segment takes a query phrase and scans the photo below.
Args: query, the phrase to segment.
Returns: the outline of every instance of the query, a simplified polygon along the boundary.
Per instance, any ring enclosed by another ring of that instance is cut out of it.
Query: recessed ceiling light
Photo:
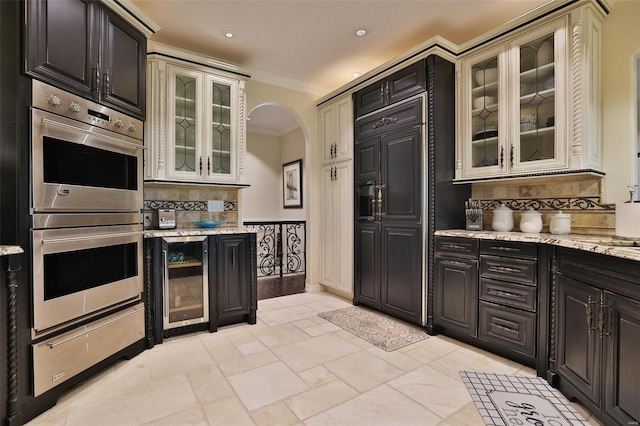
[[[359,77],[359,76],[362,74],[358,72],[354,72],[353,74],[352,72],[352,76],[355,78]]]
[[[223,31],[223,33],[224,37],[229,38],[233,38],[234,36],[233,32],[229,31]]]
[[[358,29],[357,31],[356,29],[355,35],[358,37],[364,37],[367,33],[368,32],[364,29]]]

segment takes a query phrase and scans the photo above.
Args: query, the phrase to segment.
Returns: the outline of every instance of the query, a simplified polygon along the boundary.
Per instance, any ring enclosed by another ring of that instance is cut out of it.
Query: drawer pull
[[[449,260],[448,258],[447,262],[450,264],[456,265],[459,266],[468,266],[468,263],[460,262],[461,261]]]
[[[498,324],[494,323],[490,323],[491,327],[494,327],[498,329],[512,333],[517,334],[520,332],[516,329]]]
[[[467,247],[460,245],[455,244],[451,244],[445,243],[446,244],[442,244],[442,248],[445,249],[463,250],[467,250]]]
[[[489,271],[498,272],[518,273],[519,273],[523,272],[520,269],[516,268],[507,267],[499,266],[491,266],[487,268]]]
[[[521,296],[517,294],[512,293],[499,290],[489,290],[488,293],[494,295],[512,299],[520,300]]]
[[[516,248],[500,246],[491,246],[490,249],[491,250],[503,251],[508,252],[518,252],[521,250],[517,248]]]

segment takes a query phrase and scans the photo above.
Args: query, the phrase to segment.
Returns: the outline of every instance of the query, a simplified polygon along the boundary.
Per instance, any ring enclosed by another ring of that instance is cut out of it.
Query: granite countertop
[[[154,230],[150,229],[144,231],[144,238],[166,237],[189,236],[201,236],[227,234],[233,234],[256,233],[256,231],[245,227],[239,228],[236,227],[232,228],[219,227],[221,228],[208,228],[190,227],[188,228],[182,228],[159,230]]]
[[[539,233],[539,234],[515,232],[478,231],[458,230],[442,230],[434,232],[436,236],[461,237],[494,240],[539,243],[543,243],[562,247],[571,248],[628,259],[631,260],[640,261],[640,239],[631,240],[627,239],[620,239],[610,236],[582,235],[577,234],[561,235],[556,235],[548,233]]]
[[[20,254],[24,253],[24,250],[19,246],[4,245],[0,245],[0,256],[3,256],[16,254]]]

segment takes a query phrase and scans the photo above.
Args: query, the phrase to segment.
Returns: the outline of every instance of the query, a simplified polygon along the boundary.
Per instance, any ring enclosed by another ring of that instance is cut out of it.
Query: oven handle
[[[52,239],[42,239],[41,242],[43,245],[47,244],[65,242],[73,241],[77,241],[92,240],[97,238],[109,238],[139,235],[144,233],[144,231],[135,231],[133,232],[127,232],[107,234],[96,236],[95,234],[88,236],[73,237]]]
[[[136,313],[140,310],[145,308],[139,306],[135,306],[132,311],[117,317],[111,319],[84,331],[73,335],[59,341],[55,342],[48,342],[47,344],[51,350],[52,349],[60,345],[68,342],[75,339],[83,336],[99,329]]]
[[[110,142],[125,146],[130,148],[137,149],[147,149],[144,146],[122,140],[111,136],[98,133],[94,132],[90,130],[86,130],[70,125],[52,120],[42,117],[41,120],[42,125],[46,124],[50,124],[75,131],[84,133],[99,137],[110,141]]]

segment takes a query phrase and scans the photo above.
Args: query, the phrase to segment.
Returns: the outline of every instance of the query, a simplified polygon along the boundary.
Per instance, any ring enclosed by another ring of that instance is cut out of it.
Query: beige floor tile
[[[256,425],[241,402],[235,395],[218,401],[203,405],[202,408],[206,416],[209,426],[251,426]]]
[[[262,312],[258,311],[258,315],[262,321],[271,326],[291,322],[315,316],[318,313],[305,305],[296,305],[293,306],[267,312]]]
[[[183,426],[208,426],[209,424],[201,407],[197,406],[161,419],[157,419],[149,423],[145,423],[144,426],[174,426],[178,425]]]
[[[224,376],[221,371],[217,365],[210,365],[210,366],[188,372],[187,376],[190,382],[194,387],[213,382],[218,380],[224,378]]]
[[[87,401],[74,407],[68,414],[66,425],[70,426],[103,425],[135,425],[152,422],[189,409],[197,405],[197,400],[190,384],[185,375],[173,375],[173,376],[154,381],[136,388],[128,388],[124,391],[120,390],[112,392],[104,393],[100,400]]]
[[[423,366],[423,364],[415,359],[403,353],[398,351],[394,351],[388,352],[384,350],[374,346],[370,347],[372,348],[367,349],[367,352],[406,372],[419,368]]]
[[[225,378],[220,379],[198,385],[193,385],[193,389],[200,404],[204,404],[220,400],[231,396],[235,396],[235,392]]]
[[[337,379],[335,375],[324,367],[322,366],[317,366],[304,371],[298,372],[299,377],[306,383],[311,387],[316,387]]]
[[[303,330],[308,327],[319,325],[311,318],[307,318],[302,320],[292,322],[291,324]]]
[[[425,364],[427,364],[460,348],[460,347],[456,342],[442,336],[432,336],[413,346],[399,349],[399,351]]]
[[[408,397],[418,402],[441,417],[446,417],[454,413],[470,402],[472,402],[471,398],[466,388],[462,382],[454,379],[428,366],[415,370],[389,382],[389,385],[401,392]]]
[[[273,352],[294,371],[302,371],[342,357],[360,350],[357,346],[331,333],[283,346],[273,349]]]
[[[269,350],[261,342],[257,340],[252,341],[244,344],[237,345],[238,350],[244,355],[249,355]]]
[[[148,352],[148,359],[151,371],[151,376],[153,380],[178,374],[182,374],[208,366],[213,363],[213,359],[203,344],[199,339],[180,339],[173,341],[166,341],[163,344],[154,346],[153,350]]]
[[[472,402],[467,404],[459,410],[448,417],[444,420],[443,425],[454,426],[476,426],[483,425],[484,423],[474,403]]]
[[[215,362],[221,363],[242,357],[243,355],[232,342],[225,338],[211,338],[209,339],[202,339],[204,345]]]
[[[345,330],[341,329],[334,332],[333,334],[342,338],[357,346],[362,349],[367,349],[371,348],[375,346],[369,342]]]
[[[286,306],[279,302],[278,300],[282,298],[273,298],[271,299],[259,300],[258,303],[258,312],[267,312],[272,310],[276,310],[285,308]]]
[[[277,402],[277,403],[252,411],[250,414],[256,424],[262,426],[294,426],[303,424],[300,420],[289,408],[284,402]]]
[[[470,347],[468,348],[461,348],[447,355],[447,359],[454,361],[461,365],[463,369],[468,371],[489,372],[501,374],[513,374],[522,368],[521,364],[515,362],[499,356],[477,348]]]
[[[386,382],[403,374],[404,371],[386,362],[366,351],[361,351],[324,364],[324,366],[342,380],[359,391],[363,392],[378,386]]]
[[[264,351],[234,359],[220,363],[219,364],[220,369],[226,377],[232,376],[238,374],[260,367],[277,362],[278,362],[278,358],[270,351]]]
[[[314,337],[324,334],[330,333],[336,331],[341,330],[341,328],[331,323],[327,323],[323,324],[317,325],[311,327],[305,328],[303,331]]]
[[[304,425],[311,426],[324,426],[328,425],[337,426],[390,426],[394,425],[413,426],[435,425],[440,421],[439,417],[391,387],[386,384],[362,394],[357,397],[306,420]]]
[[[277,362],[229,377],[228,380],[248,410],[255,410],[264,406],[272,404],[282,399],[306,390],[310,387],[305,383],[282,362]]]
[[[305,419],[328,409],[357,396],[358,392],[340,380],[335,380],[328,383],[288,398],[285,401],[291,410],[301,419]]]
[[[259,330],[253,330],[252,334],[265,345],[270,348],[273,348],[289,344],[308,339],[310,336],[294,324],[286,323]],[[310,321],[308,321],[314,326],[316,324]]]

